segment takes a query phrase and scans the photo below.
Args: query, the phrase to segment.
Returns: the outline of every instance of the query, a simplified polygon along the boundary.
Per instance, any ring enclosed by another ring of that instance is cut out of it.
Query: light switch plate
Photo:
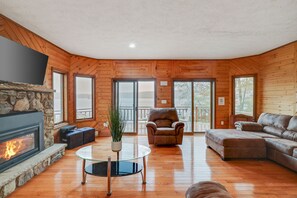
[[[225,105],[225,97],[218,97],[218,105],[221,105],[219,106],[224,105]]]
[[[167,104],[167,100],[161,100],[161,104]]]
[[[160,86],[167,86],[168,84],[168,82],[166,81],[160,81]]]

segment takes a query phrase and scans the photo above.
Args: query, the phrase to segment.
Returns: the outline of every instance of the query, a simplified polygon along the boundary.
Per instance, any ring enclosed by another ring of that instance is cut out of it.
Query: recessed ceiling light
[[[136,46],[136,44],[134,43],[130,43],[129,46],[131,48],[135,48]]]

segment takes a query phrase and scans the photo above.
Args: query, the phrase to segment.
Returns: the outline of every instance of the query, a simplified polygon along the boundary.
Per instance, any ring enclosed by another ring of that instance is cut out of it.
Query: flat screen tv
[[[26,47],[15,42],[0,36],[0,81],[13,82],[25,83],[39,85],[43,85],[48,60],[48,56]]]

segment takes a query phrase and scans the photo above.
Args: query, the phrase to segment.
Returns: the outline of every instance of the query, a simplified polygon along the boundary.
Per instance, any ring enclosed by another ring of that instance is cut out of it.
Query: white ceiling
[[[4,15],[71,53],[101,59],[223,59],[247,56],[258,54],[297,40],[297,0],[161,0],[50,0],[0,0],[0,12]],[[131,41],[137,45],[134,49],[128,48]]]

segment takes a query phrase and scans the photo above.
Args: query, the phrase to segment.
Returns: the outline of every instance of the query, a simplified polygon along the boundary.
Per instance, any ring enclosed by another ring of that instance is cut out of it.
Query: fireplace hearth
[[[16,165],[21,162],[27,159],[44,150],[43,116],[43,112],[21,112],[17,113],[13,113],[2,115],[0,117],[0,173],[11,167]]]

